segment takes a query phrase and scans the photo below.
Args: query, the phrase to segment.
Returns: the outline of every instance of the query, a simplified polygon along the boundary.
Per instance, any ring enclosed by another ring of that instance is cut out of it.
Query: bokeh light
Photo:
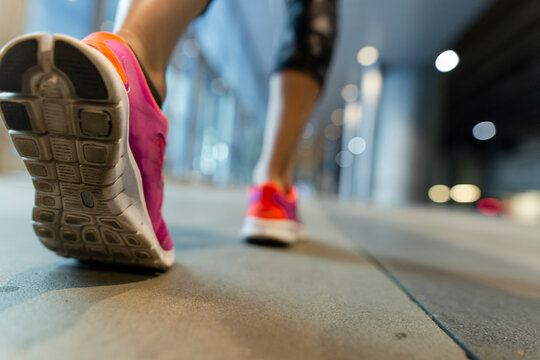
[[[340,128],[332,124],[330,124],[326,126],[324,130],[324,134],[327,140],[334,141],[336,140],[340,137],[341,133]]]
[[[365,66],[370,66],[374,64],[378,61],[379,57],[379,52],[375,47],[371,46],[366,46],[364,47],[358,51],[357,56],[357,60],[360,65]]]
[[[435,65],[438,71],[443,72],[447,72],[451,71],[456,68],[460,60],[458,55],[455,51],[451,50],[447,50],[442,53],[438,56],[436,60]]]
[[[518,194],[517,194],[512,197],[512,201],[509,207],[509,215],[516,220],[528,224],[536,224],[540,222],[540,191],[530,191]]]
[[[334,125],[339,126],[343,125],[344,109],[340,108],[336,109],[331,113],[331,120]]]
[[[345,168],[351,166],[353,162],[353,155],[348,151],[340,151],[336,156],[336,162],[340,167]]]
[[[477,201],[481,196],[481,190],[476,185],[468,184],[460,184],[452,187],[450,191],[450,196],[455,202],[462,203],[472,203]]]
[[[213,148],[213,154],[214,158],[218,161],[226,161],[229,156],[229,147],[226,143],[222,142],[218,142],[220,143],[215,144]]]
[[[349,102],[353,102],[358,99],[359,93],[359,89],[357,85],[351,84],[347,84],[342,90],[341,95],[344,101]]]
[[[493,198],[484,198],[480,200],[479,200],[477,204],[477,208],[479,212],[487,216],[495,216],[500,214],[502,210],[502,203],[500,200]]]
[[[450,199],[450,189],[448,186],[444,185],[435,185],[430,188],[428,192],[428,196],[430,200],[436,203],[445,203],[449,201]]]
[[[483,121],[485,122],[481,122],[474,126],[472,131],[475,138],[482,141],[488,140],[492,138],[496,135],[496,127],[494,123],[489,121]]]
[[[382,72],[377,69],[371,69],[366,71],[363,77],[361,85],[362,85],[362,92],[363,100],[369,103],[375,103],[381,94],[383,79]]]
[[[347,105],[344,112],[344,122],[349,126],[358,125],[361,121],[361,120],[363,113],[363,109],[360,103],[354,102],[356,103],[351,103],[347,104]]]
[[[366,150],[367,144],[366,142],[363,138],[359,137],[354,137],[349,141],[348,146],[349,151],[353,154],[357,155],[361,154]]]

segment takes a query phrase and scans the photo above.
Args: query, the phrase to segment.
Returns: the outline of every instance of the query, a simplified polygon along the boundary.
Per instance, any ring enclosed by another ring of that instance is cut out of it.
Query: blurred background
[[[486,216],[507,217],[530,224],[540,223],[540,40],[540,7],[536,0],[341,0],[339,15],[339,35],[330,73],[320,104],[305,129],[298,151],[297,183],[303,193],[336,195],[343,200],[380,206],[407,206],[420,204],[478,212]],[[285,17],[283,0],[215,0],[208,12],[194,23],[179,42],[168,73],[169,93],[164,109],[170,120],[166,170],[169,176],[187,182],[201,182],[217,186],[244,186],[250,182],[251,172],[260,150],[266,109],[267,79],[272,69]],[[94,30],[113,30],[117,0],[0,0],[0,45],[22,33],[40,31],[64,33],[80,39]],[[21,169],[23,164],[16,158],[2,126],[0,134],[0,172]]]

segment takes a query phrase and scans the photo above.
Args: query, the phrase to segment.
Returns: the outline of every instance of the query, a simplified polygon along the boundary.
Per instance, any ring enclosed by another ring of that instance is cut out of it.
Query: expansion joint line
[[[419,307],[428,315],[430,319],[434,321],[436,325],[446,333],[457,345],[463,349],[467,357],[472,360],[481,360],[481,358],[471,349],[450,329],[424,304],[406,288],[404,284],[398,279],[376,258],[371,253],[361,246],[358,246],[360,250],[368,259],[371,262],[378,268],[394,283]]]

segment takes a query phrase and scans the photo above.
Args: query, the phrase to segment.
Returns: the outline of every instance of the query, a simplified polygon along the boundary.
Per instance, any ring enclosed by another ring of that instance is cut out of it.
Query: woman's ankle
[[[162,103],[165,99],[167,90],[166,85],[165,69],[161,69],[150,61],[151,58],[148,53],[147,48],[142,40],[132,31],[125,29],[120,29],[117,33],[117,35],[123,38],[128,44],[137,57],[146,74],[151,79],[149,79],[155,88]]]
[[[253,174],[252,181],[255,185],[259,185],[264,184],[270,182],[277,186],[280,190],[287,191],[292,186],[292,182],[284,177],[277,174],[266,171],[260,170],[261,169],[256,169]]]

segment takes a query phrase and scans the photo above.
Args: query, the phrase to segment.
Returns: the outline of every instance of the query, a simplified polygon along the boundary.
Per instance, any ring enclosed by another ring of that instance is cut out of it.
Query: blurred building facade
[[[498,2],[454,44],[456,51],[461,54],[462,60],[459,67],[449,75],[444,84],[447,99],[444,126],[444,140],[441,145],[453,171],[451,176],[454,182],[473,181],[481,186],[489,196],[504,197],[507,193],[529,190],[540,190],[540,41],[540,5],[534,1],[514,1],[504,0]],[[476,125],[491,122],[495,132],[488,138],[482,137],[482,133],[472,133]]]
[[[510,0],[455,0],[451,2],[434,2],[430,0],[341,0],[339,9],[340,25],[336,51],[322,98],[303,134],[298,153],[297,181],[303,189],[339,195],[343,199],[379,205],[400,205],[429,200],[428,190],[434,185],[446,186],[449,200],[451,187],[460,184],[470,184],[481,190],[482,196],[505,200],[517,193],[540,189],[538,180],[540,140],[538,133],[540,62],[540,10],[535,0],[526,0],[516,3]],[[193,24],[177,46],[168,74],[169,92],[164,109],[170,121],[166,169],[171,176],[188,181],[202,181],[219,185],[249,184],[252,169],[259,154],[266,110],[267,80],[272,70],[285,17],[283,2],[272,0],[215,0],[207,13]],[[18,34],[31,31],[61,32],[80,38],[93,31],[113,29],[117,1],[91,0],[1,2],[3,22],[1,43]],[[461,60],[456,70],[446,73],[437,72],[434,64],[438,54],[449,49],[456,50]],[[1,166],[7,167],[10,150],[4,134],[2,139]],[[496,137],[480,140],[483,131],[496,126]]]

